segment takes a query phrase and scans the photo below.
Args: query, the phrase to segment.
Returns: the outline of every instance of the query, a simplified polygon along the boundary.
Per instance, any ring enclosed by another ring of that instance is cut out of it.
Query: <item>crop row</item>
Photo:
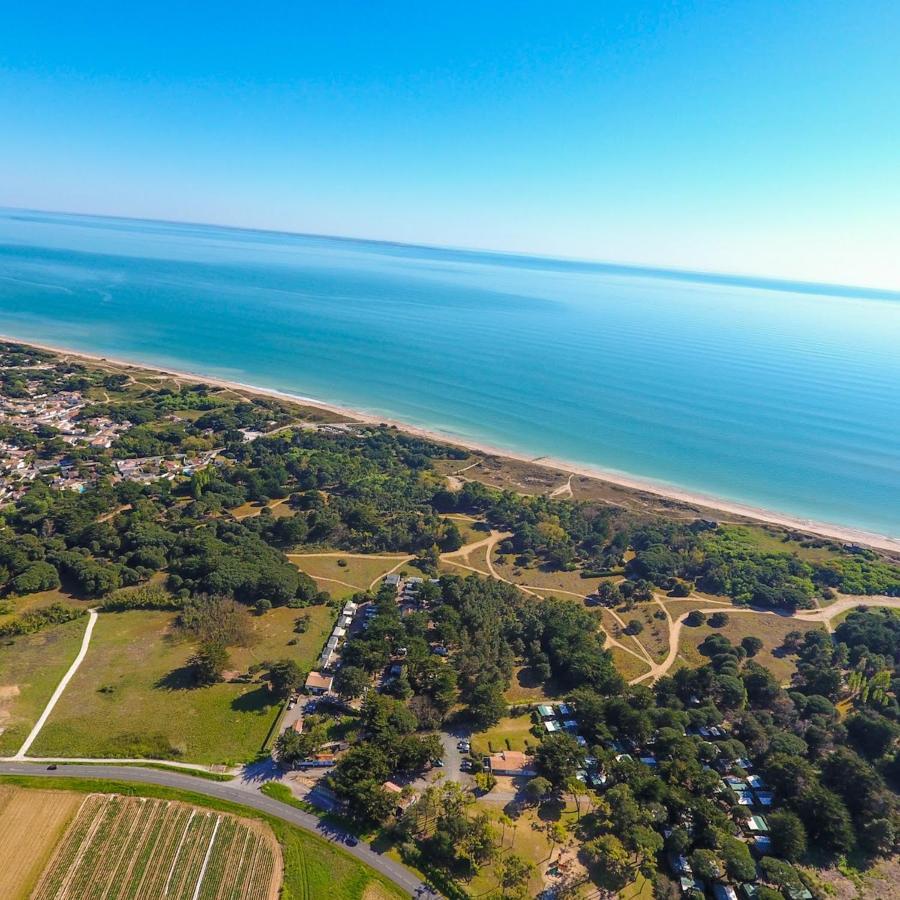
[[[274,895],[279,873],[279,852],[273,836],[262,829],[226,815],[220,815],[172,801],[120,797],[116,795],[90,795],[83,804],[40,879],[31,900],[76,900],[87,897],[98,900],[177,900],[193,897],[202,873],[200,900],[270,900]],[[202,865],[209,853],[205,872]]]

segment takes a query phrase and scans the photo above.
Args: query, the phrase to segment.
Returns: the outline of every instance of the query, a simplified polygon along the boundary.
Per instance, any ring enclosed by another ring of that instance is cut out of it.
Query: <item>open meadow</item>
[[[37,720],[61,678],[77,654],[87,623],[87,616],[76,620],[49,628],[34,634],[0,640],[0,756],[11,755],[17,751]]]
[[[727,625],[713,630],[708,624],[693,627],[686,625],[681,630],[678,660],[690,666],[698,666],[708,662],[698,648],[710,634],[719,633],[736,645],[746,636],[757,636],[763,643],[763,647],[753,659],[771,671],[780,682],[787,682],[796,670],[796,657],[785,653],[780,649],[787,634],[792,631],[806,632],[810,630],[823,630],[823,626],[787,617],[749,612],[735,612],[729,609]]]
[[[232,764],[249,760],[262,748],[281,706],[265,684],[250,682],[225,682],[197,688],[188,665],[194,644],[179,637],[173,628],[174,616],[167,612],[132,611],[100,614],[86,658],[68,686],[31,750],[34,755],[73,757],[145,757],[179,759],[206,764]],[[231,651],[231,664],[239,675],[254,661],[266,658],[295,658],[300,665],[309,665],[318,653],[332,614],[322,606],[303,610],[278,609],[252,620],[259,642]],[[311,619],[306,633],[295,635],[293,622],[306,613]]]
[[[357,592],[367,590],[375,581],[408,561],[412,558],[403,554],[382,554],[368,555],[334,552],[288,554],[288,558],[304,572],[316,580],[320,588],[341,599]]]

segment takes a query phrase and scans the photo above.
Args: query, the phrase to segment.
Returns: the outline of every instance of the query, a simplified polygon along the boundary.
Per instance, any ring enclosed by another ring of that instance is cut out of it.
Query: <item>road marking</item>
[[[23,759],[43,727],[57,702],[87,654],[92,632],[98,616],[95,609],[90,609],[88,622],[79,652],[72,664],[61,680],[41,715],[18,752],[13,759]]]

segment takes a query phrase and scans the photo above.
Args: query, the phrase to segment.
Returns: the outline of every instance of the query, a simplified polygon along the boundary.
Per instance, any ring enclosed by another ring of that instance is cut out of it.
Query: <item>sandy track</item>
[[[98,617],[96,610],[90,609],[88,622],[79,652],[72,664],[64,675],[37,721],[14,758],[23,759],[45,724],[56,704],[86,656],[89,646],[92,633]]]

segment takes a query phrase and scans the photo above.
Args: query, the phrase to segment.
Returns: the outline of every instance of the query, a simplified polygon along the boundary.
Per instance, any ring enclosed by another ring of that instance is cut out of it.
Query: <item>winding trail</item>
[[[23,743],[14,759],[24,759],[28,751],[42,729],[59,699],[86,656],[89,646],[92,633],[98,617],[96,610],[92,608],[88,611],[89,619],[78,655],[62,678],[40,716]]]
[[[772,616],[810,623],[821,623],[831,632],[830,621],[848,610],[860,607],[884,607],[900,609],[900,598],[881,596],[860,596],[850,595],[842,597],[829,606],[789,613],[755,607],[730,607],[727,614],[751,614]],[[658,664],[652,664],[650,671],[632,679],[629,683],[636,684],[649,679],[656,680],[666,674],[675,663],[680,647],[680,637],[685,621],[693,610],[687,610],[673,621],[663,602],[656,596],[655,601],[665,609],[670,623],[669,634],[669,649],[666,659]],[[699,612],[710,614],[723,611],[721,605],[709,607],[698,607]]]

